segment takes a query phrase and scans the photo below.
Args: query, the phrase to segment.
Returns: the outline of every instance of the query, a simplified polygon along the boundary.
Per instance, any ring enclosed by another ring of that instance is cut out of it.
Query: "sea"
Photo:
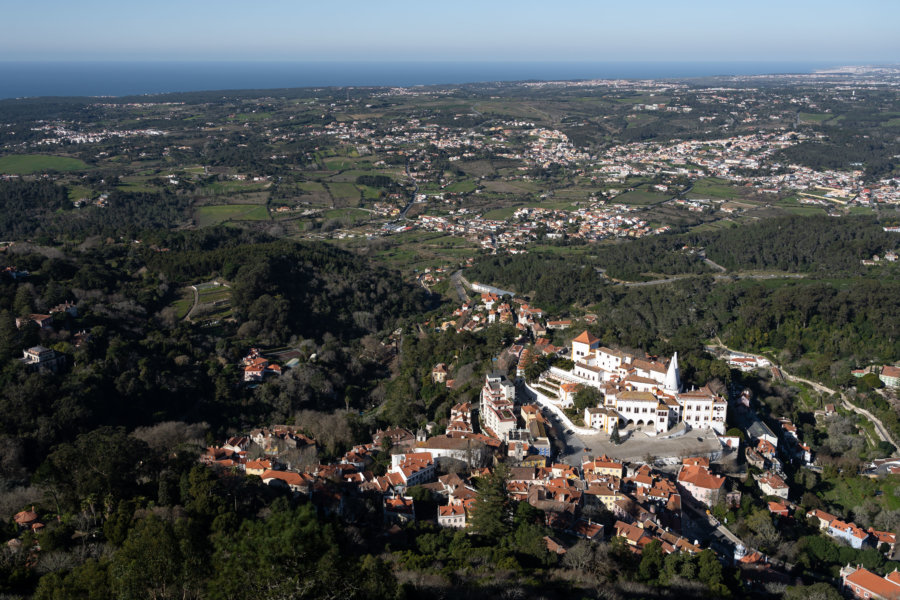
[[[215,90],[294,88],[303,87],[408,86],[508,81],[548,80],[692,78],[714,76],[807,73],[835,65],[826,63],[772,62],[455,62],[448,61],[368,62],[117,62],[26,62],[0,61],[0,99],[46,96],[120,96]]]

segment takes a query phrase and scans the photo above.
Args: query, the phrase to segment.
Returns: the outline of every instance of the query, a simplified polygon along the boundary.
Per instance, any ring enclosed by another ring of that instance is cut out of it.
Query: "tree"
[[[590,408],[598,406],[601,400],[601,395],[598,389],[591,386],[586,386],[582,385],[576,392],[574,399],[574,406],[581,414],[586,408]]]
[[[540,376],[543,373],[549,368],[547,359],[543,356],[533,358],[524,368],[525,379],[530,382],[536,381]]]
[[[726,597],[730,596],[730,590],[725,586],[724,581],[722,567],[718,559],[713,551],[709,549],[705,549],[700,553],[698,561],[698,579],[702,582],[707,585],[713,594],[722,597]]]
[[[801,585],[788,587],[783,596],[784,600],[843,600],[840,592],[832,586],[824,582],[820,582],[807,586]]]
[[[663,559],[662,546],[660,540],[653,540],[642,549],[641,560],[638,569],[638,577],[644,581],[656,581],[659,579],[663,565]]]
[[[479,478],[477,485],[477,494],[473,507],[470,522],[472,529],[495,543],[511,531],[512,525],[513,507],[507,491],[508,471],[506,465],[500,464],[489,475]]]
[[[621,441],[619,433],[618,422],[616,421],[613,426],[610,436],[610,442],[615,445],[618,445]]]
[[[184,562],[180,547],[172,525],[154,516],[149,516],[138,522],[114,557],[111,566],[111,578],[118,598],[129,599],[153,598],[158,600],[183,597],[183,579],[182,566]]]

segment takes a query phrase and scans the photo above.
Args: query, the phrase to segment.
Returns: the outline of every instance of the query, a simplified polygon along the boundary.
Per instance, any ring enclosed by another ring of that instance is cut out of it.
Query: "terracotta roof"
[[[724,477],[717,476],[712,474],[705,468],[698,466],[691,466],[687,467],[683,467],[678,476],[678,481],[691,484],[704,489],[720,489],[725,481]]]
[[[868,591],[873,594],[883,598],[894,599],[900,598],[900,585],[891,579],[887,578],[883,578],[872,572],[864,568],[859,568],[845,578],[845,582],[850,586],[858,586]]]
[[[884,376],[889,377],[893,377],[895,378],[900,377],[900,367],[892,366],[884,366],[881,373]]]
[[[464,515],[465,511],[464,506],[456,505],[448,505],[446,506],[438,506],[438,512],[439,516],[457,516]]]
[[[589,332],[585,329],[580,335],[573,339],[573,342],[581,343],[585,344],[592,345],[600,341],[600,339],[594,336]]]

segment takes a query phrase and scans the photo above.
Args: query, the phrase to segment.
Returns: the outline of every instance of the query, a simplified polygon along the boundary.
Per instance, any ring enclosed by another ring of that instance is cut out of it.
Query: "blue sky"
[[[384,0],[380,2],[348,0],[338,3],[304,0],[258,0],[254,2],[191,0],[140,2],[97,0],[35,0],[5,3],[0,38],[0,60],[359,60],[610,61],[769,61],[900,62],[900,0],[856,0],[852,2],[792,0],[666,0],[520,1],[512,2],[457,0],[450,2]]]

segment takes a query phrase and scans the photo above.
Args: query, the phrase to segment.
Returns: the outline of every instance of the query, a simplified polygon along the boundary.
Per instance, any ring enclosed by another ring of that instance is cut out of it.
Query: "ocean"
[[[834,65],[826,64],[775,62],[434,62],[0,62],[0,98],[39,96],[115,96],[193,91],[338,86],[404,86],[502,81],[595,79],[600,78],[648,79],[789,73],[807,73]]]

